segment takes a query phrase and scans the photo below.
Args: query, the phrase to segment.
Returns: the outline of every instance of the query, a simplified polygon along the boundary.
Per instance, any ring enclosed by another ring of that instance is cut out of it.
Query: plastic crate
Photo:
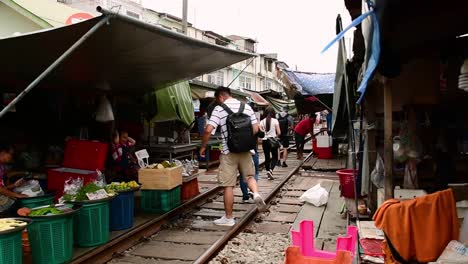
[[[83,204],[81,209],[74,217],[74,240],[75,244],[79,247],[91,247],[101,245],[107,243],[109,240],[109,200],[104,202],[88,203]]]
[[[170,190],[141,190],[141,206],[142,210],[146,212],[157,213],[163,213],[167,212],[181,204],[181,187],[179,186]]]
[[[53,195],[49,195],[47,196],[33,197],[25,199],[20,199],[20,202],[22,207],[33,208],[41,206],[45,206],[48,205],[53,204],[54,197]]]
[[[343,170],[339,170],[336,172],[339,177],[340,186],[341,192],[342,197],[353,199],[355,197],[354,186],[354,175],[358,171],[354,171],[354,173],[352,169],[341,169]]]
[[[120,230],[127,229],[132,227],[134,223],[134,191],[128,192],[119,192],[119,195],[110,202],[110,230]]]
[[[189,181],[183,183],[182,187],[181,188],[181,197],[182,201],[186,201],[196,196],[200,193],[199,190],[198,180],[195,176],[195,178]]]
[[[71,260],[73,256],[73,215],[66,215],[62,217],[36,219],[27,227],[33,263],[38,264],[46,264],[65,263]]]
[[[332,159],[333,157],[333,152],[332,147],[323,148],[319,147],[317,147],[315,151],[316,151],[319,160],[320,159]]]
[[[22,264],[22,230],[17,232],[0,235],[0,264]]]

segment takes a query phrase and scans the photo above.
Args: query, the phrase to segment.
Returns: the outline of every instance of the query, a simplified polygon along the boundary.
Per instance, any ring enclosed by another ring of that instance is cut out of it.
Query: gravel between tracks
[[[241,233],[236,238],[232,239],[216,257],[208,263],[212,264],[223,263],[221,264],[233,263],[253,263],[276,264],[284,263],[284,252],[286,248],[290,243],[289,235],[285,234],[275,234],[253,233]]]

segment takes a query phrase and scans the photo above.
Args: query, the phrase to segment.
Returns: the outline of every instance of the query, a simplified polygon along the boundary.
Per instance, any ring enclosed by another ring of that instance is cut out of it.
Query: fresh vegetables
[[[105,188],[107,192],[110,192],[115,191],[113,192],[124,191],[134,189],[139,187],[138,183],[136,181],[132,181],[127,183],[125,182],[121,182],[119,183],[113,182],[105,187]]]
[[[174,162],[164,161],[161,163],[157,164],[157,163],[149,165],[148,168],[153,169],[157,169],[172,168],[177,166],[178,165]]]
[[[102,188],[98,186],[94,183],[88,183],[85,185],[77,192],[75,201],[79,201],[88,200],[88,197],[85,195],[88,193],[92,193],[102,189]]]
[[[87,194],[96,192],[102,189],[104,189],[108,196],[112,196],[116,193],[110,189],[108,190],[101,187],[100,187],[94,183],[90,182],[91,183],[88,183],[82,187],[77,191],[76,195],[70,194],[64,194],[63,199],[68,202],[73,201],[84,201],[89,200]]]
[[[29,216],[36,216],[53,215],[61,214],[64,212],[60,210],[59,210],[52,206],[47,207],[38,209],[36,209],[32,210],[29,214]]]
[[[13,229],[19,226],[23,226],[27,225],[27,223],[23,221],[11,219],[0,219],[0,232],[3,231],[5,231]]]

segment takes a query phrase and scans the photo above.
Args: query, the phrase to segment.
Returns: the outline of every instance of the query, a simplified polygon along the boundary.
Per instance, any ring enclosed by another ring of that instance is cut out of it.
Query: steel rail
[[[84,254],[72,260],[70,263],[74,264],[83,263],[105,263],[113,258],[114,254],[126,250],[139,243],[142,238],[151,236],[160,230],[161,226],[169,222],[174,217],[183,214],[187,208],[193,207],[200,203],[202,203],[213,196],[213,195],[222,190],[221,186],[216,186],[195,197],[163,215],[160,216],[148,221],[141,225],[133,229],[110,241],[106,244],[95,248]]]
[[[201,264],[208,263],[227,243],[229,241],[244,229],[244,228],[257,214],[257,208],[253,207],[240,220],[236,225],[214,243],[197,259],[193,263],[197,264]],[[271,191],[264,201],[268,204],[272,198],[276,196],[277,192],[282,188],[284,184],[288,182],[291,177],[300,169],[304,162],[308,160],[313,155],[312,151],[300,164],[290,171],[288,175]]]
[[[148,221],[133,229],[113,239],[106,244],[92,249],[86,253],[75,258],[70,262],[71,264],[86,263],[105,263],[111,260],[115,255],[128,249],[140,243],[143,238],[148,237],[158,232],[164,224],[169,223],[173,217],[183,214],[186,210],[206,201],[218,192],[222,191],[223,187],[216,186],[195,197],[163,215]],[[309,159],[313,153],[310,153],[295,169],[291,171],[285,179],[273,189],[265,200],[265,202],[269,202],[280,189],[289,179],[293,175],[297,172],[304,162]],[[223,238],[228,236],[231,237],[238,233],[249,221],[257,212],[256,206],[247,212],[247,213],[235,227],[239,226],[238,232],[233,232],[232,228]],[[205,258],[208,254],[211,258],[224,244],[220,245],[218,241],[209,249],[194,263],[204,263],[202,262],[197,262],[200,258]],[[261,161],[259,166],[263,166],[265,161]],[[293,147],[292,145],[289,149]]]

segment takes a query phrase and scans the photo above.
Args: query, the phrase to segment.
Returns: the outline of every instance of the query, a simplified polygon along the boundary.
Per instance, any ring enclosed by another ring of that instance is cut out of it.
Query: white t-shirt
[[[276,127],[279,126],[279,121],[275,118],[271,118],[270,123],[270,127],[268,131],[266,131],[267,124],[266,123],[267,119],[265,117],[260,123],[260,125],[265,132],[265,137],[262,139],[265,140],[270,137],[277,138]]]
[[[228,133],[227,130],[226,121],[228,114],[221,106],[216,106],[214,109],[208,122],[208,124],[214,127],[214,131],[219,126],[221,126],[222,142],[222,149],[223,147],[222,154],[229,154],[229,150],[227,144]],[[239,110],[241,103],[238,99],[230,98],[223,103],[234,112],[236,112]],[[257,119],[254,112],[251,107],[247,104],[245,104],[244,113],[250,116],[252,125],[258,123]]]

